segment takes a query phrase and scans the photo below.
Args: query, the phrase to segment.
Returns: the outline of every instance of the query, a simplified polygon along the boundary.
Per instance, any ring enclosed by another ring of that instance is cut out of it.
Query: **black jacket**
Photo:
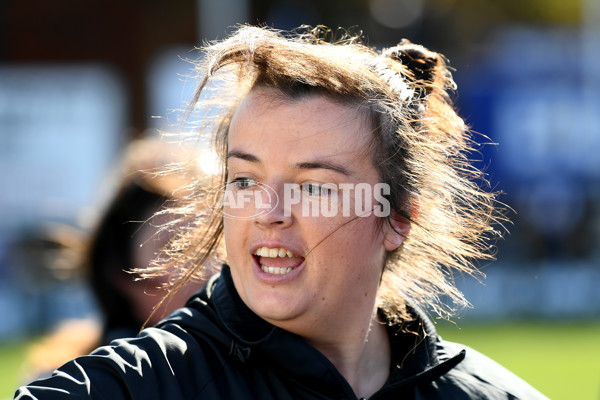
[[[191,298],[186,307],[179,310],[155,327],[146,329],[136,338],[119,340],[64,365],[49,378],[18,389],[15,399],[99,399],[112,400],[129,399],[142,400],[165,399],[171,400],[232,399],[282,400],[301,399],[356,399],[351,387],[328,359],[301,338],[268,324],[246,307],[235,290],[229,270],[225,265],[220,276],[213,278],[199,294]],[[401,330],[397,327],[389,327],[392,346],[392,367],[388,382],[370,399],[541,399],[546,398],[520,379],[493,361],[471,349],[441,339],[428,319],[415,310],[418,320]]]

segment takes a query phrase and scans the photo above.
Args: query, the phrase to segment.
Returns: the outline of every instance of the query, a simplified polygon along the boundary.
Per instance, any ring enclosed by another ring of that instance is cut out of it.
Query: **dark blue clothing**
[[[221,275],[210,280],[202,291],[190,299],[187,306],[177,311],[155,327],[146,329],[136,338],[115,340],[110,346],[100,347],[90,355],[78,358],[62,366],[48,379],[37,381],[18,390],[15,399],[72,399],[119,400],[124,399],[147,400],[253,399],[261,400],[324,399],[356,399],[350,385],[327,358],[300,337],[271,325],[252,312],[243,302],[236,291],[228,267],[224,266]],[[388,382],[370,399],[546,399],[522,380],[493,361],[473,350],[441,339],[428,319],[415,309],[415,320],[402,326],[389,326],[392,354],[392,364]]]

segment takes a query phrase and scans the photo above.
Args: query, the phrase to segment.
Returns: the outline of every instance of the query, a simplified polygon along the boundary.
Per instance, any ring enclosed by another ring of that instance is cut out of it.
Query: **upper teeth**
[[[265,246],[258,248],[254,253],[254,255],[265,257],[275,258],[278,257],[295,257],[295,255],[290,251],[284,248],[272,248],[264,247]]]

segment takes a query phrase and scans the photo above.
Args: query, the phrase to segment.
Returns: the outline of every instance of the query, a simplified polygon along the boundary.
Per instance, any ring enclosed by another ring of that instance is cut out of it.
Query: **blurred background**
[[[29,1],[3,0],[0,4],[0,377],[0,398],[9,397],[22,378],[19,366],[32,342],[66,319],[102,319],[77,252],[115,191],[118,166],[124,149],[132,140],[156,136],[159,129],[172,129],[192,94],[194,83],[188,60],[201,56],[192,48],[206,40],[223,38],[229,26],[241,22],[260,23],[287,30],[303,24],[362,29],[370,46],[389,46],[405,37],[446,55],[455,69],[458,107],[482,144],[473,161],[486,170],[493,189],[504,192],[500,199],[512,208],[510,234],[498,244],[498,260],[483,269],[487,276],[483,283],[457,276],[457,283],[475,307],[462,311],[452,325],[439,323],[443,335],[472,345],[514,370],[552,398],[600,398],[600,7],[598,0],[304,0],[149,0]]]

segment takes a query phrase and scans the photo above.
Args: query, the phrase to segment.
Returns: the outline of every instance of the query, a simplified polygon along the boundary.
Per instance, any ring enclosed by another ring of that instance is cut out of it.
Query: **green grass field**
[[[20,377],[22,373],[21,366],[22,361],[25,355],[26,347],[26,342],[12,342],[10,343],[4,343],[0,344],[0,400],[12,399],[16,387],[20,382]]]
[[[494,324],[472,324],[459,322],[457,326],[442,321],[436,325],[440,333],[445,339],[464,343],[496,360],[523,378],[552,399],[561,400],[600,400],[600,323],[565,323],[533,322]],[[20,368],[27,344],[20,342],[0,345],[0,400],[11,399],[22,372]]]
[[[524,379],[550,398],[560,400],[600,400],[600,323],[573,323],[527,322],[525,323],[489,324],[472,325],[459,322],[458,327],[447,323],[438,323],[438,330],[445,339],[466,344],[492,358]]]

